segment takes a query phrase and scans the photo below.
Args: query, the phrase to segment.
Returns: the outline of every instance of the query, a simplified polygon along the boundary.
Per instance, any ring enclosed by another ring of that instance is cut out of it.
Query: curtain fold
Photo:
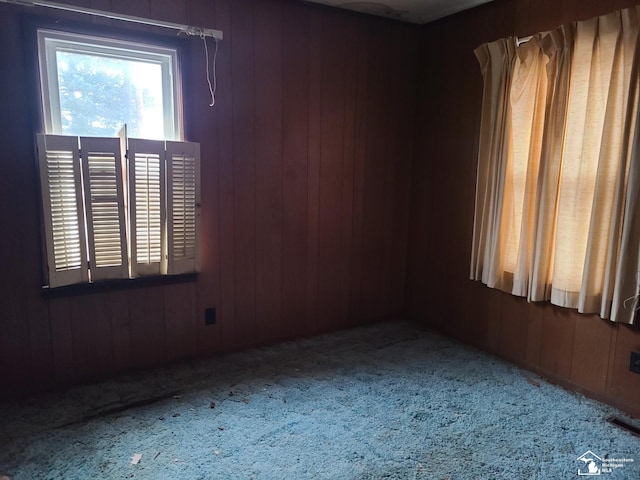
[[[482,279],[484,283],[494,288],[498,280],[496,268],[491,267],[496,264],[496,244],[487,240],[496,237],[502,208],[503,186],[502,178],[506,163],[506,147],[503,140],[508,131],[507,125],[508,111],[508,96],[515,45],[512,39],[505,39],[480,46],[475,52],[481,67],[484,79],[483,101],[479,155],[487,161],[478,163],[476,194],[476,214],[474,218],[474,241],[472,255],[472,275]],[[482,214],[478,215],[478,208]]]
[[[547,90],[544,132],[536,195],[533,239],[534,244],[529,275],[529,288],[527,298],[532,301],[550,300],[553,260],[555,253],[554,242],[556,226],[557,204],[567,108],[566,99],[569,89],[569,76],[573,39],[571,27],[564,26],[546,34],[539,36],[541,47],[549,59],[547,63]]]
[[[636,304],[630,305],[638,291],[640,212],[638,157],[640,150],[636,127],[638,123],[638,14],[640,7],[635,7],[537,34],[529,41],[518,46],[514,38],[503,39],[480,46],[475,52],[481,67],[484,82],[470,278],[533,301],[549,300],[554,304],[626,323],[633,323]]]

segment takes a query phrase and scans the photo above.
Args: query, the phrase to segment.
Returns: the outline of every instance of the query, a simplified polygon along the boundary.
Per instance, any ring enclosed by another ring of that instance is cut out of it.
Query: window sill
[[[189,274],[169,275],[160,275],[137,277],[138,278],[105,280],[88,283],[75,284],[52,288],[48,286],[42,286],[42,295],[46,298],[53,298],[86,294],[105,293],[115,291],[149,287],[193,282],[197,281],[198,273],[187,273]]]

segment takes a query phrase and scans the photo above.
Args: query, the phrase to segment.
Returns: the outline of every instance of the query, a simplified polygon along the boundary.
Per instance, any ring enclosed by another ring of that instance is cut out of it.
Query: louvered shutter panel
[[[184,142],[174,142],[166,141],[167,167],[167,218],[168,240],[168,274],[195,272],[199,266],[200,164],[200,147],[198,143]]]
[[[129,183],[130,187],[129,202],[131,241],[131,276],[164,274],[167,270],[166,263],[166,248],[165,207],[166,202],[165,179],[165,149],[164,142],[158,141],[135,139],[128,139],[128,147]]]
[[[90,272],[92,281],[117,278],[128,278],[129,271],[126,244],[126,236],[121,155],[119,138],[80,137],[80,144],[83,169],[85,204],[87,215],[87,234],[89,249]]]
[[[77,137],[37,134],[36,136],[41,184],[49,282],[49,287],[54,287],[88,281],[88,271],[86,253],[85,226],[83,208],[79,153]]]

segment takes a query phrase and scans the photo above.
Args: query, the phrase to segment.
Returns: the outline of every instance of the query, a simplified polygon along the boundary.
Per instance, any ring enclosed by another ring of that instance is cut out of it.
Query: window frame
[[[32,112],[33,126],[32,134],[52,135],[45,128],[45,104],[42,100],[43,91],[41,81],[38,41],[38,30],[45,30],[77,37],[97,37],[127,44],[144,45],[164,51],[172,49],[175,53],[175,61],[172,75],[175,101],[174,114],[175,122],[179,125],[174,139],[165,139],[161,141],[191,144],[195,143],[185,139],[185,130],[189,131],[190,124],[184,114],[191,102],[191,95],[183,95],[184,89],[183,82],[191,76],[191,48],[184,38],[168,35],[159,30],[142,30],[138,28],[124,28],[115,23],[113,25],[100,22],[90,24],[61,18],[57,19],[31,14],[23,16],[26,63],[32,67],[29,82],[33,95],[28,101]],[[41,229],[42,294],[47,297],[63,297],[67,295],[88,294],[97,291],[107,291],[196,281],[199,275],[201,242],[200,235],[200,150],[197,142],[198,166],[196,185],[198,195],[196,199],[196,249],[192,269],[181,272],[166,268],[167,258],[163,259],[165,267],[159,273],[143,272],[132,273],[131,264],[129,260],[129,274],[121,277],[95,280],[82,273],[78,279],[71,281],[63,280],[58,273],[50,270],[51,257],[47,229],[46,191],[42,181],[42,167],[38,153],[38,143],[36,138],[33,157],[36,162],[38,190],[40,198],[38,211]],[[127,184],[123,189],[125,216],[129,221],[128,203],[131,187]],[[126,170],[128,149],[126,141],[121,144],[121,160]],[[126,251],[130,254],[129,224],[127,223]],[[91,268],[85,252],[82,271]],[[82,164],[81,154],[78,155],[79,164]],[[72,135],[73,138],[79,139],[80,135]],[[127,182],[127,172],[123,170]],[[170,206],[164,204],[165,211]],[[80,183],[84,189],[82,177]],[[85,200],[81,197],[81,206]],[[168,256],[168,247],[164,253]],[[169,225],[165,223],[165,231]]]

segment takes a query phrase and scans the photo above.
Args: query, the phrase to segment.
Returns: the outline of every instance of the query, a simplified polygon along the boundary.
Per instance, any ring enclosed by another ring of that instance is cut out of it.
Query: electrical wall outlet
[[[210,325],[215,325],[216,323],[216,309],[212,307],[210,308],[206,308],[205,311],[205,325],[209,326]]]
[[[630,359],[630,368],[629,366],[630,371],[634,372],[635,373],[640,374],[640,352],[631,352]]]

